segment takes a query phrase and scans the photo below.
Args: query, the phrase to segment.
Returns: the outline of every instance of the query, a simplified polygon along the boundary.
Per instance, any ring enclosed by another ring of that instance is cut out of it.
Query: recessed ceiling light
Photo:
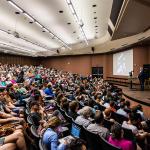
[[[98,5],[95,4],[93,5],[92,6],[92,7],[96,7]]]
[[[70,25],[72,23],[69,22],[66,24]]]
[[[62,9],[61,11],[60,9],[59,13],[63,13]]]
[[[94,13],[96,13],[95,11]]]
[[[97,17],[94,17],[94,19],[97,19]]]
[[[21,13],[19,12],[15,12],[16,15],[17,13],[17,15]]]
[[[99,26],[94,26],[97,27]]]

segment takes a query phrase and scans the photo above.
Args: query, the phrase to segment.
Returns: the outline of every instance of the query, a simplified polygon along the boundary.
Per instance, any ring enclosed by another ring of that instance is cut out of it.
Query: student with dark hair
[[[129,141],[123,138],[123,134],[124,134],[123,130],[120,124],[116,123],[115,122],[111,129],[112,134],[109,138],[108,142],[117,147],[121,148],[123,150],[134,150],[134,147],[131,141]]]
[[[55,95],[53,92],[51,84],[48,84],[47,88],[44,90],[45,94],[49,96],[54,97]]]
[[[40,124],[40,122],[42,118],[42,116],[39,111],[40,111],[39,104],[37,101],[32,101],[30,105],[31,109],[31,113],[30,114],[33,121],[34,125],[38,127]]]
[[[141,115],[142,120],[145,120],[145,118],[143,110],[142,105],[138,104],[140,105],[137,105],[137,113]]]
[[[69,104],[69,108],[68,115],[70,116],[75,120],[76,119],[78,115],[77,112],[79,108],[79,103],[78,102],[74,100],[75,101],[71,101]]]
[[[128,115],[126,111],[124,110],[125,108],[125,104],[123,103],[120,104],[120,109],[117,110],[117,113],[126,117],[128,117]]]
[[[107,128],[103,127],[103,123],[104,117],[102,112],[100,111],[96,111],[96,113],[94,119],[95,123],[91,124],[87,127],[87,130],[93,133],[98,134],[102,137],[106,139],[107,139],[110,133],[109,132]]]
[[[86,146],[86,142],[83,140],[79,138],[75,139],[73,139],[69,145],[68,145],[66,150],[87,150]]]
[[[115,106],[115,102],[114,101],[110,101],[110,105],[109,109],[113,112],[116,112]]]

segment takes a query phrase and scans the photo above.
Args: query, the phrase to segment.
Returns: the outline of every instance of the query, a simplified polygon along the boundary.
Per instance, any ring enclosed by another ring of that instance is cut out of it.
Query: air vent
[[[114,48],[113,48],[109,50],[111,50],[112,51],[116,49]]]
[[[15,31],[16,32],[13,32],[14,37],[19,38],[20,38],[19,33]]]
[[[129,45],[127,44],[122,44],[124,45],[120,45],[123,47]]]
[[[144,38],[146,37],[142,37],[137,40],[139,41],[146,39]]]

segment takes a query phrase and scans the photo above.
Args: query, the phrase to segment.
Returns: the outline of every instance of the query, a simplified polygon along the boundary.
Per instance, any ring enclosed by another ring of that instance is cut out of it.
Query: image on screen
[[[113,75],[119,75],[128,76],[129,74],[129,72],[133,71],[133,50],[128,50],[126,51],[113,54]]]

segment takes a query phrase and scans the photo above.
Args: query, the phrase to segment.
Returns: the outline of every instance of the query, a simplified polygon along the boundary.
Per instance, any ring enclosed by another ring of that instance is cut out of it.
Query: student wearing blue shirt
[[[54,97],[54,92],[53,94],[52,88],[50,84],[49,83],[47,87],[44,91],[44,93],[49,96]]]
[[[55,116],[51,118],[48,122],[48,127],[44,133],[43,135],[43,139],[41,140],[43,140],[43,144],[49,149],[47,150],[65,150],[66,146],[65,144],[62,144],[64,143],[58,145],[58,135],[56,131],[57,131],[57,129],[61,122],[59,118]]]

